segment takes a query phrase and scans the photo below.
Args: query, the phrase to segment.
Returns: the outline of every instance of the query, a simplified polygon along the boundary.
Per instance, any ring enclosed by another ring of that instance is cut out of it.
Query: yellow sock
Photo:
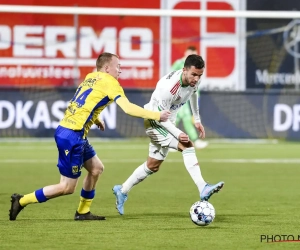
[[[94,199],[89,199],[83,198],[81,195],[80,199],[79,208],[78,206],[77,212],[80,214],[84,214],[90,212],[90,207],[93,200]]]
[[[36,203],[38,203],[38,201],[36,197],[35,192],[28,194],[23,196],[19,201],[20,205],[24,207],[25,206],[29,204]]]

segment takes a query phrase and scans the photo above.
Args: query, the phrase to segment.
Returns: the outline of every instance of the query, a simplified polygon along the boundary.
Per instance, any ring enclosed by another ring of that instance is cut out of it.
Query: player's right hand
[[[164,122],[168,120],[168,119],[171,114],[171,112],[167,110],[164,110],[160,112],[160,120],[158,121],[163,122]]]
[[[180,142],[185,143],[189,142],[189,136],[184,133],[180,133],[178,139]]]
[[[95,123],[98,128],[102,131],[106,130],[105,129],[105,125],[104,121],[100,120],[97,120]]]

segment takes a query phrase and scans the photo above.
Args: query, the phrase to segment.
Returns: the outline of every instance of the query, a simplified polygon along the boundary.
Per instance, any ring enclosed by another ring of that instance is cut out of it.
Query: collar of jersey
[[[184,73],[181,73],[180,78],[180,83],[181,87],[185,88],[189,86],[190,85],[185,86],[183,85],[182,78],[182,74]]]

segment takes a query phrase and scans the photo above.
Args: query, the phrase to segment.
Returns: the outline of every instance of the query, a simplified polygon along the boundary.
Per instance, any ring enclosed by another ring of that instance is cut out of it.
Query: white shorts
[[[153,120],[145,120],[145,126],[146,130],[145,131],[151,141],[149,144],[149,157],[159,160],[165,160],[168,154],[170,146],[171,147],[177,149],[178,141],[175,137],[164,128],[160,123]]]

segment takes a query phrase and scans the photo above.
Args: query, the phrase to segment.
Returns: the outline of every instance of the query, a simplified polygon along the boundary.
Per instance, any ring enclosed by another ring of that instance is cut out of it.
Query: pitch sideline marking
[[[300,162],[300,158],[288,158],[286,159],[199,159],[199,163],[224,163],[245,164],[249,163],[262,164],[275,164],[279,163],[284,164],[299,164]],[[51,163],[56,164],[56,160],[54,158],[53,160],[47,159],[0,159],[0,163],[31,163],[35,164],[46,163]],[[128,163],[142,162],[146,159],[100,159],[105,163],[125,162]],[[182,159],[168,159],[167,158],[166,163],[176,163],[183,162]]]

